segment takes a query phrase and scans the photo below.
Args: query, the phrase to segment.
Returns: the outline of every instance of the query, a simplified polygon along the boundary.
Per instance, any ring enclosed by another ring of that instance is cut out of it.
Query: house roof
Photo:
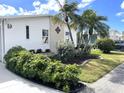
[[[19,15],[17,16],[0,16],[0,19],[10,19],[23,18],[30,18],[43,17],[52,17],[54,15]]]

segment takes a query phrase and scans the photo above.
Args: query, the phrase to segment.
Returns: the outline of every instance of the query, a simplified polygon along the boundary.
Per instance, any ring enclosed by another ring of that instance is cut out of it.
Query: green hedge
[[[34,54],[29,52],[25,49],[19,46],[18,46],[10,49],[7,53],[4,58],[5,58],[6,63],[6,67],[10,70],[26,78],[35,80],[39,80],[40,83],[49,83],[53,84],[55,88],[60,89],[66,92],[70,91],[73,87],[78,85],[78,80],[79,82],[78,75],[79,73],[80,75],[80,71],[79,67],[76,66],[78,65],[65,65],[58,61],[54,60],[52,60],[46,56],[39,54]]]
[[[115,45],[114,41],[110,39],[104,38],[105,39],[101,39],[97,40],[97,43],[96,43],[99,49],[105,53],[110,53],[110,51],[112,51],[114,49]]]

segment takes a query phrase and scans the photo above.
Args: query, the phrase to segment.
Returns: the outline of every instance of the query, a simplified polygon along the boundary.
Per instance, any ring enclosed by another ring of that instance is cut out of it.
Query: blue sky
[[[0,0],[0,14],[1,16],[18,15],[24,15],[41,14],[53,14],[57,13],[59,9],[58,5],[57,5],[55,0]],[[107,24],[113,29],[115,29],[119,31],[124,31],[124,0],[75,0],[76,1],[79,3],[78,7],[80,11],[78,12],[81,13],[86,9],[90,8],[94,9],[97,13],[99,15],[103,15],[108,17],[108,19]],[[60,1],[63,5],[64,0],[60,0]],[[73,0],[71,0],[73,1],[75,1]]]

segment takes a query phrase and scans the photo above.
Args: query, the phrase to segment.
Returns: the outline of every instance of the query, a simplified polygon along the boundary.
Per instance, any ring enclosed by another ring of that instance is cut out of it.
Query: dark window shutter
[[[29,36],[29,26],[26,26],[26,39],[27,39],[31,38]]]

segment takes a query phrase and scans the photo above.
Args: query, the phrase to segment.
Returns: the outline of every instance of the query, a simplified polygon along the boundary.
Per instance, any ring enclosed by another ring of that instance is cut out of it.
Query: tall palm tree
[[[90,43],[91,39],[91,37],[95,31],[100,37],[108,37],[109,31],[109,26],[103,21],[107,21],[107,18],[105,16],[101,16],[97,15],[95,11],[90,9],[86,10],[85,10],[82,15],[78,17],[78,21],[79,19],[77,26],[78,26],[80,30],[79,29],[80,33],[85,33],[83,31],[87,32],[88,38],[89,36],[88,43]]]
[[[83,19],[86,19],[86,22],[88,26],[89,30],[89,35],[92,35],[94,31],[98,33],[98,35],[102,36],[100,37],[104,37],[108,36],[108,35],[109,26],[103,22],[108,20],[107,19],[105,16],[98,16],[94,10],[89,9],[89,10],[84,11],[83,15],[81,15],[85,18]]]
[[[65,0],[65,1],[64,5],[61,4],[59,0],[56,0],[58,3],[60,7],[59,13],[57,14],[53,17],[53,22],[56,23],[62,23],[66,24],[66,25],[68,29],[70,34],[70,38],[72,42],[73,43],[74,43],[72,35],[71,28],[70,24],[76,19],[75,14],[75,13],[78,9],[77,8],[77,3],[76,2],[72,2],[70,3],[66,1],[68,0]]]

